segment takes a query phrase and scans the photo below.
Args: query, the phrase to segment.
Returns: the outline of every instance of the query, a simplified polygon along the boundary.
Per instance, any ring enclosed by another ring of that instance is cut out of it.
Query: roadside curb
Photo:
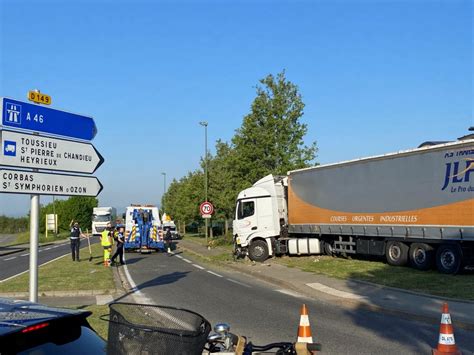
[[[37,294],[41,297],[67,297],[88,296],[107,295],[119,293],[117,289],[104,289],[102,290],[86,290],[64,291],[41,291]],[[5,293],[0,293],[0,297],[18,298],[27,297],[29,296],[29,292],[7,292]]]
[[[398,310],[384,307],[360,300],[350,300],[335,296],[326,298],[327,302],[333,303],[345,308],[362,308],[370,311],[399,316],[407,319],[436,324],[439,323],[439,317],[416,314],[401,310]],[[178,245],[181,249],[206,259],[208,263],[216,264],[224,268],[234,270],[242,273],[251,275],[256,278],[271,283],[280,287],[284,287],[300,293],[309,298],[316,299],[312,293],[308,292],[305,288],[297,287],[291,283],[286,281],[262,274],[261,272],[253,271],[239,265],[235,265],[223,262],[216,261],[212,261],[207,257],[194,250],[188,248],[182,245]],[[461,321],[455,321],[455,327],[467,330],[474,331],[474,323],[470,323]],[[387,288],[400,291],[400,289],[392,287],[387,287],[382,285],[374,284],[367,282],[367,284],[381,288]],[[448,298],[444,298],[436,297],[437,299],[448,300]],[[433,297],[429,295],[419,293],[419,295]],[[469,301],[462,301],[469,304],[474,303]],[[358,280],[350,279],[350,281],[361,282]],[[285,265],[278,264],[281,266],[286,267]],[[458,300],[452,300],[458,302]]]
[[[350,278],[346,280],[353,282],[364,284],[381,289],[387,289],[414,295],[434,298],[443,301],[450,301],[468,304],[472,304],[474,308],[474,301],[460,299],[448,297],[444,297],[410,290],[402,289],[390,286],[382,285],[370,282],[370,281],[359,280]]]
[[[17,253],[25,251],[28,248],[18,248],[20,249],[11,250],[3,252],[0,252],[0,257],[2,256],[6,256],[8,255]]]
[[[117,290],[121,293],[121,297],[133,293],[133,288],[129,283],[127,278],[124,272],[122,267],[114,267],[113,274],[115,285]]]

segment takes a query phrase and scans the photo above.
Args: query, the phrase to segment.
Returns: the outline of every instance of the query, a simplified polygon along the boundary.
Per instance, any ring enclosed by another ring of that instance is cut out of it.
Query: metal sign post
[[[30,260],[29,291],[29,300],[36,303],[38,300],[38,260],[39,238],[39,234],[40,194],[31,194],[30,197]],[[39,94],[39,90],[35,90],[33,91]],[[37,171],[37,169],[33,169],[33,171]],[[2,107],[3,110],[3,104]]]
[[[213,213],[214,213],[214,207],[211,202],[206,201],[200,204],[200,210],[202,217],[203,219],[204,217],[206,224],[206,232],[207,230],[207,226],[208,222],[207,221],[211,218]],[[210,235],[212,239],[213,236],[212,229],[212,223],[211,226],[211,231]]]
[[[30,266],[29,289],[29,300],[32,302],[38,302],[38,256],[39,234],[39,219],[40,197],[36,194],[32,194],[31,197],[30,224]]]

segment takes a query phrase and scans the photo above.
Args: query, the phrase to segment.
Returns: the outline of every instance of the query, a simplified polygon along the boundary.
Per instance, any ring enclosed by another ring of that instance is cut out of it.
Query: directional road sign
[[[85,143],[77,142],[55,138],[49,138],[36,135],[22,133],[9,131],[0,131],[0,139],[2,149],[0,155],[0,165],[16,167],[32,168],[64,171],[84,173],[92,173],[103,163],[104,159],[90,143]]]
[[[88,141],[93,139],[97,132],[96,126],[92,117],[84,116],[29,103],[7,98],[1,98],[1,114],[0,127],[7,127],[12,129],[25,130],[79,139]]]
[[[103,187],[99,180],[95,177],[85,176],[79,176],[60,174],[42,173],[14,170],[0,169],[0,192],[26,194],[52,195],[75,196],[98,196]]]

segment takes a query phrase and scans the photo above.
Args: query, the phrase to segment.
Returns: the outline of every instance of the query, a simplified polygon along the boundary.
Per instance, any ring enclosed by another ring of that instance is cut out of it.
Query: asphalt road
[[[295,341],[299,319],[299,311],[302,303],[307,303],[314,341],[322,343],[324,354],[406,354],[410,353],[431,354],[431,348],[437,344],[439,333],[439,324],[428,325],[424,323],[371,312],[361,309],[349,310],[316,300],[306,298],[289,290],[284,290],[269,284],[238,273],[230,273],[217,269],[213,269],[182,254],[171,256],[164,254],[143,255],[126,253],[127,267],[131,276],[141,293],[157,304],[166,305],[189,309],[203,315],[213,325],[219,322],[225,322],[230,324],[232,332],[246,336],[255,343],[259,344],[280,341]],[[466,331],[455,329],[456,342],[464,353],[472,353],[474,349],[474,336]]]
[[[26,250],[6,255],[0,257],[0,282],[13,276],[22,273],[27,272],[29,268],[29,249]],[[39,247],[38,258],[38,264],[41,265],[67,254],[71,254],[70,244],[69,240],[66,240],[58,244],[52,244]],[[88,252],[81,249],[80,256],[82,260],[87,260],[89,256]],[[81,240],[81,248],[87,246],[87,240]],[[91,244],[98,243],[98,238],[90,238]]]

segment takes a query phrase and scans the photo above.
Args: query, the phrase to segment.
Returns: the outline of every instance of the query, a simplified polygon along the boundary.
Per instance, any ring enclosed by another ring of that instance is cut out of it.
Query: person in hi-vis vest
[[[112,249],[113,239],[113,233],[112,228],[110,223],[108,223],[106,228],[101,234],[101,244],[103,248],[104,252],[104,265],[106,266],[110,266],[110,257]]]

